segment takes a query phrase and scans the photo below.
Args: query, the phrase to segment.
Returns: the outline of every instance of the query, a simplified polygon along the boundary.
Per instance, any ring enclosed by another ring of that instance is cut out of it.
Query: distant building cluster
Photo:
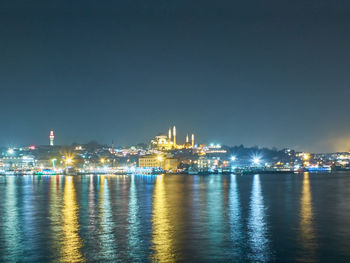
[[[0,174],[8,175],[13,174],[79,174],[102,173],[120,174],[133,173],[145,174],[164,173],[180,173],[197,174],[220,173],[287,172],[302,172],[307,171],[312,172],[338,170],[350,170],[350,152],[315,154],[303,152],[297,152],[291,149],[284,149],[280,150],[254,147],[235,146],[231,147],[212,143],[207,145],[195,143],[195,136],[187,134],[182,143],[177,140],[176,126],[169,128],[168,134],[160,134],[151,139],[149,144],[141,144],[128,147],[117,147],[113,145],[101,145],[96,142],[91,142],[86,144],[56,145],[54,130],[49,132],[48,145],[37,146],[13,147],[0,148]]]

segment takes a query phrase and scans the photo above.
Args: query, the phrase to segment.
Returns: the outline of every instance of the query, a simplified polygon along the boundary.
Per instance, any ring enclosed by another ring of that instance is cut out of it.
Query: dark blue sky
[[[156,1],[11,1],[0,2],[0,145],[35,144],[47,144],[49,129],[55,130],[57,143],[85,142],[94,139],[102,143],[110,143],[112,139],[119,145],[147,142],[152,136],[168,129],[169,125],[176,124],[181,137],[192,131],[201,142],[214,142],[232,145],[238,144],[295,148],[299,150],[315,151],[350,150],[349,86],[350,80],[350,4],[345,1]]]

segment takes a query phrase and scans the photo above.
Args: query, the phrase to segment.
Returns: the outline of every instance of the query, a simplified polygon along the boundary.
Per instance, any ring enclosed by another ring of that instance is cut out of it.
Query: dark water
[[[350,262],[350,174],[303,175],[183,176],[179,175],[169,176],[64,176],[42,177],[34,176],[12,177],[0,177],[0,262],[7,262],[167,262]]]

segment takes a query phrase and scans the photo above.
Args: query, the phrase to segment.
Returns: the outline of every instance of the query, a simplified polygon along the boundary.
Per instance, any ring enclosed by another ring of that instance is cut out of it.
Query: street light
[[[235,156],[231,156],[231,161],[235,161],[236,159],[236,157]]]

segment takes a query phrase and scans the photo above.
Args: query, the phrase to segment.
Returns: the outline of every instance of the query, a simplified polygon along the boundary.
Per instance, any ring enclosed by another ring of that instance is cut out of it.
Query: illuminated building
[[[187,149],[194,148],[194,134],[192,134],[191,138],[191,142],[189,141],[189,137],[188,133],[185,140],[185,144],[177,144],[177,141],[176,126],[173,126],[173,129],[169,128],[168,135],[167,137],[165,134],[161,134],[157,136],[152,140],[151,141],[151,148],[159,150],[167,150],[178,149],[182,149],[186,148]]]
[[[208,145],[210,146],[203,146],[199,147],[202,148],[202,152],[204,152],[204,154],[225,154],[228,152],[224,149],[222,149],[221,145],[217,144],[218,145],[212,144]]]
[[[152,148],[154,148],[160,150],[169,150],[173,148],[173,143],[170,138],[165,135],[162,134],[157,136],[151,141]]]
[[[7,170],[16,169],[30,169],[36,166],[36,160],[34,156],[30,155],[26,156],[7,156],[2,158],[3,167]]]
[[[210,165],[210,162],[208,158],[203,157],[199,157],[198,160],[198,165],[199,171],[207,171]]]
[[[199,171],[203,172],[207,171],[211,171],[212,172],[220,168],[222,168],[225,166],[227,166],[227,163],[225,163],[218,157],[211,157],[201,156],[198,158],[198,162],[197,164]]]
[[[54,146],[54,131],[51,130],[50,133],[49,137],[50,141],[50,146]]]
[[[162,168],[163,169],[166,171],[176,171],[178,167],[179,163],[178,159],[174,158],[165,158]]]
[[[158,156],[154,155],[147,155],[139,158],[139,167],[145,168],[148,167],[159,167],[161,166],[161,162],[158,158]]]
[[[144,168],[162,168],[162,169],[167,171],[172,170],[177,170],[178,165],[179,163],[177,159],[176,158],[161,156],[163,155],[146,155],[139,158],[139,167]]]

